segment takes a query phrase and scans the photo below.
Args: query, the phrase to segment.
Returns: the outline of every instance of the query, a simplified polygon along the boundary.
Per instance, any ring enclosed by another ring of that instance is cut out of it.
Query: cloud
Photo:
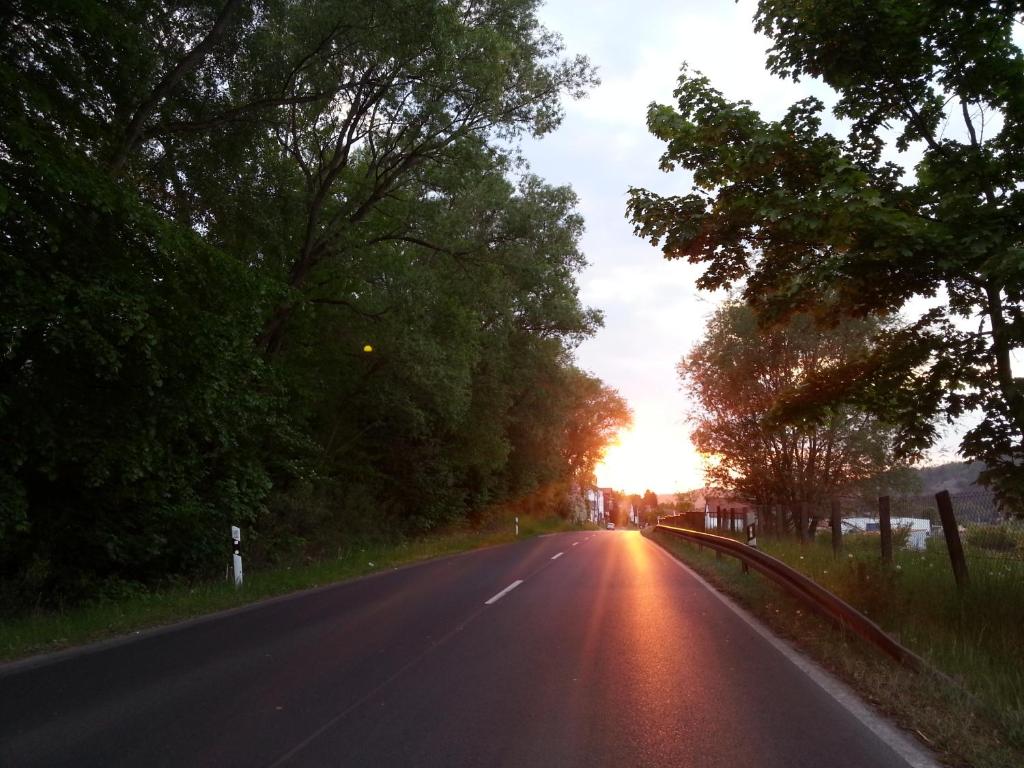
[[[564,124],[552,135],[523,149],[535,172],[556,184],[571,184],[578,193],[587,228],[581,244],[591,265],[580,278],[582,301],[605,310],[606,327],[577,351],[579,364],[619,390],[634,408],[641,431],[666,448],[666,462],[677,461],[680,477],[694,478],[694,455],[681,419],[690,402],[679,388],[675,364],[692,347],[721,296],[699,293],[693,284],[701,269],[683,262],[666,262],[658,250],[633,235],[631,223],[624,217],[628,187],[647,187],[662,194],[685,194],[693,180],[687,172],[661,173],[656,166],[664,147],[646,131],[646,111],[652,101],[670,103],[682,61],[703,72],[729,100],[746,99],[768,119],[778,119],[793,102],[813,94],[830,106],[836,96],[820,82],[779,80],[763,69],[768,39],[753,32],[754,0],[623,3],[613,0],[549,0],[540,12],[545,25],[564,34],[568,53],[587,53],[599,68],[603,84],[583,100],[567,104]],[[828,117],[826,127],[841,128],[840,124]],[[667,432],[655,431],[654,424],[664,425]],[[657,473],[664,479],[668,470],[663,467]]]
[[[717,3],[699,2],[686,4],[672,3],[645,5],[644,17],[652,22],[620,49],[602,50],[593,54],[602,72],[602,84],[588,97],[569,106],[569,113],[583,115],[591,124],[628,129],[631,135],[638,124],[643,129],[646,110],[650,102],[673,103],[672,94],[682,62],[687,62],[691,69],[703,72],[728,99],[748,99],[769,118],[778,118],[793,101],[811,94],[830,102],[834,101],[834,93],[820,81],[795,83],[777,78],[764,69],[765,57],[770,41],[752,30],[753,3]]]

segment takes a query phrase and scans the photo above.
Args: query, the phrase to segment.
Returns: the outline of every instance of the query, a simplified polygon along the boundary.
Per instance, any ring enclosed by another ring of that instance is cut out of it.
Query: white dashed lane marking
[[[496,602],[524,582],[520,579],[515,581],[486,601],[485,600],[485,605],[490,605]]]

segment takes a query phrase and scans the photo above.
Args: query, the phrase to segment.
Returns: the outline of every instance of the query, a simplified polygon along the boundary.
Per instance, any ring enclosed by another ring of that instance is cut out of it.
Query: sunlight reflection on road
[[[605,641],[622,651],[616,662],[624,666],[626,672],[618,678],[622,686],[615,694],[623,715],[639,722],[664,722],[666,713],[676,713],[673,723],[679,737],[699,743],[701,734],[715,731],[720,725],[715,720],[741,708],[742,687],[723,686],[717,679],[730,664],[730,654],[739,651],[713,641],[714,627],[707,624],[703,613],[682,609],[668,598],[670,591],[658,588],[665,579],[677,577],[661,561],[665,556],[636,531],[624,531],[609,557],[603,573],[602,590],[625,590],[614,599],[608,592],[602,591],[598,604],[612,603],[621,611],[618,620],[605,624]],[[658,744],[645,741],[636,747],[646,754],[638,764],[660,765],[669,755],[660,753]],[[746,751],[742,736],[731,748],[732,758]],[[751,747],[746,765],[758,765],[757,750]]]

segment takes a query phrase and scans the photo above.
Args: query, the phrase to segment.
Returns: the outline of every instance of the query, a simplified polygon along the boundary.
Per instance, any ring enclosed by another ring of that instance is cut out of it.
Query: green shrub
[[[1004,526],[977,525],[967,528],[965,538],[968,545],[977,548],[1003,552],[1015,550],[1017,546],[1017,537]]]

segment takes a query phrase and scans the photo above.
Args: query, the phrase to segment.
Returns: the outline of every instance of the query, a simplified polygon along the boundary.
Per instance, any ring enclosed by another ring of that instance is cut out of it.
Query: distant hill
[[[980,489],[976,484],[979,473],[986,468],[983,462],[951,462],[932,466],[927,466],[916,468],[922,485],[921,495],[933,494],[945,489],[953,494]]]
[[[946,490],[955,495],[959,493],[979,491],[987,494],[987,490],[976,484],[978,476],[985,467],[983,462],[966,463],[955,461],[936,465],[915,467],[920,483],[920,489],[911,491],[912,495],[923,496],[932,496],[942,490]],[[658,504],[674,504],[677,500],[677,493],[657,493]],[[703,489],[695,489],[687,493],[697,496],[703,493]]]

